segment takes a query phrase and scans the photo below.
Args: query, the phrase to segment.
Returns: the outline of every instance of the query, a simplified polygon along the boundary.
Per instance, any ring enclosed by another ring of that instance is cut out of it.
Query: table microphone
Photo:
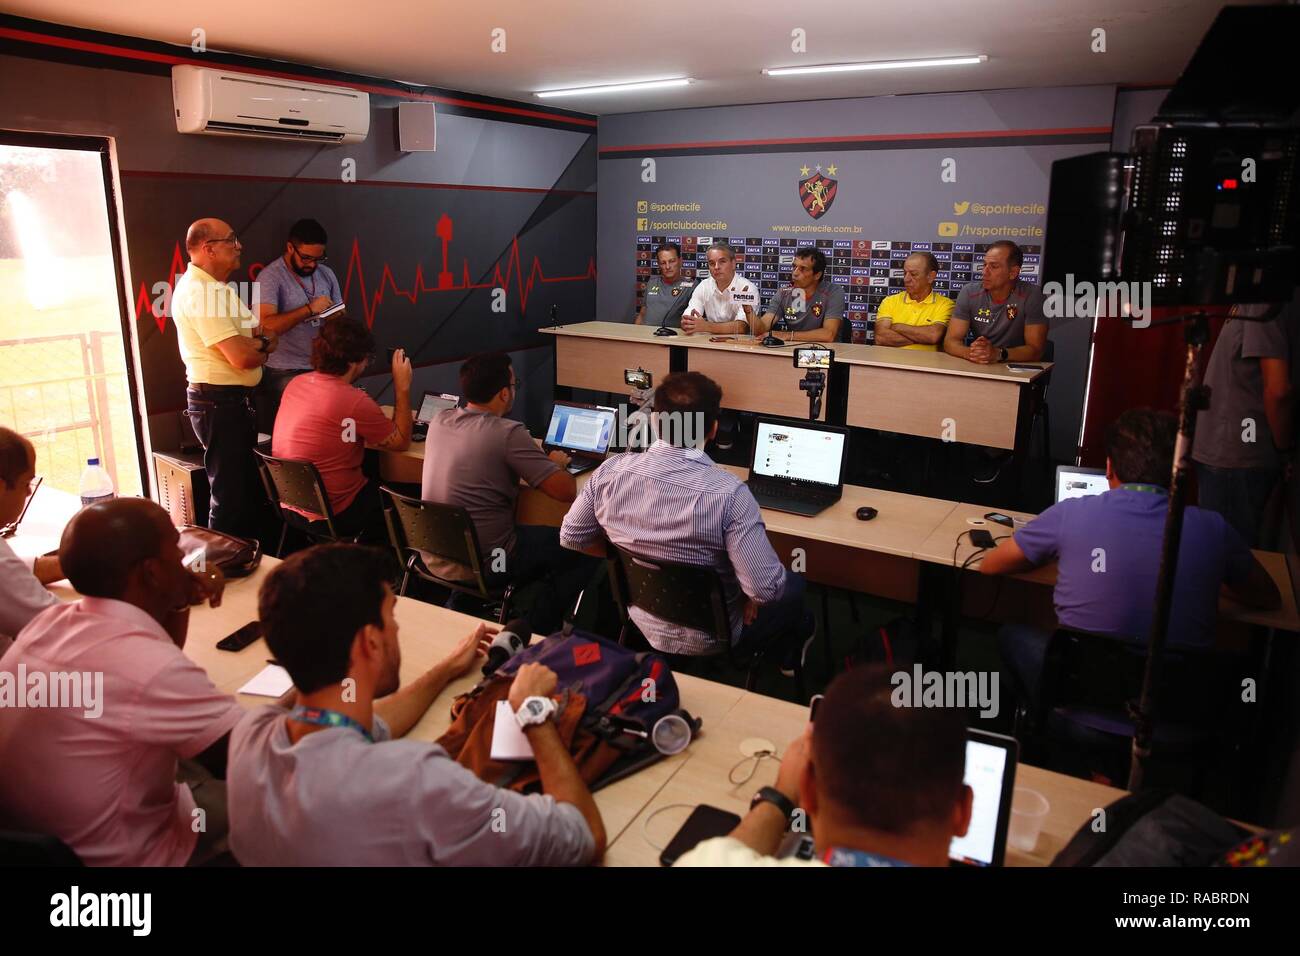
[[[784,340],[778,338],[773,334],[780,327],[780,331],[789,331],[788,324],[783,313],[777,315],[777,317],[772,326],[760,343],[762,346],[771,347],[777,347],[786,345]]]
[[[676,330],[666,326],[667,319],[673,310],[666,311],[661,319],[661,325],[654,333],[655,336],[675,336],[679,334]]]
[[[550,307],[549,314],[553,328],[559,328],[560,326],[558,320],[558,304],[554,304]]]
[[[487,659],[482,668],[483,675],[488,676],[496,672],[505,662],[528,646],[532,636],[531,627],[526,619],[518,618],[505,624],[495,636],[488,651]]]

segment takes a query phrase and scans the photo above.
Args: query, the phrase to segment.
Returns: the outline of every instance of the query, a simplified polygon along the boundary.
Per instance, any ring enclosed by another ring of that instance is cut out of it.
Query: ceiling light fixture
[[[947,57],[898,60],[872,61],[857,63],[836,64],[802,67],[766,68],[761,71],[770,76],[790,76],[829,73],[852,72],[946,66],[971,65],[982,63],[988,60],[988,56],[983,54],[975,56]]]
[[[635,82],[578,88],[543,91],[535,92],[535,96],[542,99],[567,96],[590,95],[621,92],[637,92],[645,90],[685,86],[693,82],[691,78],[670,79]]]

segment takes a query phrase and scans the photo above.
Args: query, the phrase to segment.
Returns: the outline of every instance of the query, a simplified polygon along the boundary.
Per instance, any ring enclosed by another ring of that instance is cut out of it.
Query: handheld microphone
[[[531,627],[525,619],[517,618],[504,625],[494,638],[488,652],[487,659],[482,668],[483,675],[488,676],[494,673],[508,660],[530,644],[532,635]]]

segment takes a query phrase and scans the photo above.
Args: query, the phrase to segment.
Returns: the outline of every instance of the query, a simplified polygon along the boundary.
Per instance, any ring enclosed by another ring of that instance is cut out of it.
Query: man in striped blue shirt
[[[716,466],[702,449],[716,435],[722,395],[719,385],[700,373],[686,372],[667,375],[656,391],[653,405],[656,440],[644,453],[612,456],[591,475],[562,523],[561,542],[565,547],[603,557],[607,541],[646,558],[715,568],[721,576],[728,601],[734,645],[755,646],[782,637],[799,638],[782,670],[793,673],[793,656],[804,653],[812,635],[812,616],[803,610],[804,579],[783,567],[768,539],[758,506],[747,486],[733,474]],[[673,624],[635,607],[629,614],[653,647],[665,653],[699,656],[724,652],[714,635]]]

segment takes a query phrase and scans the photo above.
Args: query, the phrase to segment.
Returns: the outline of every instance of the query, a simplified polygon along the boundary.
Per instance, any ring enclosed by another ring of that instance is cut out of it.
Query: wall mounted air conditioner
[[[171,70],[177,129],[182,133],[250,136],[288,140],[331,143],[357,143],[366,139],[370,122],[369,95],[352,89],[189,65],[176,65]]]

